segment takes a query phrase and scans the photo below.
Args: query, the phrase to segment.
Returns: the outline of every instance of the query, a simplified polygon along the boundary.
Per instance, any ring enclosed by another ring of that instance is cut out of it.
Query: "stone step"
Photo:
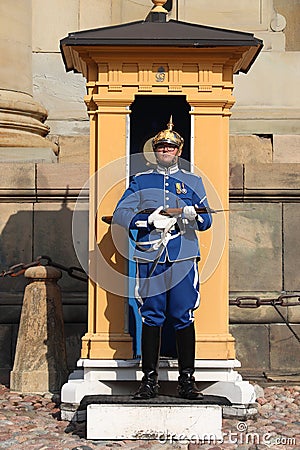
[[[95,395],[84,397],[79,409],[87,409],[87,439],[100,440],[130,440],[143,439],[148,440],[152,439],[164,443],[178,441],[216,442],[222,438],[222,399],[212,396],[206,399],[191,401],[168,396],[159,396],[154,399],[141,401],[134,400],[128,396]]]

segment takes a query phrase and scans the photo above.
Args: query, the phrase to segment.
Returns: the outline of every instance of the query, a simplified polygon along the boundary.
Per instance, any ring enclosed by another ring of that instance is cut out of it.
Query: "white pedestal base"
[[[115,404],[92,404],[87,406],[87,439],[127,440],[144,439],[155,439],[162,443],[162,444],[175,441],[201,441],[208,440],[214,442],[222,437],[221,426],[222,428],[222,411],[220,406],[216,405],[137,405]],[[114,420],[110,419],[114,416]]]
[[[62,388],[61,394],[62,408],[62,419],[67,420],[72,420],[79,404],[84,396],[96,394],[103,395],[107,394],[116,395],[130,395],[136,391],[143,374],[141,370],[140,360],[98,360],[80,359],[77,364],[79,368],[71,374],[68,381]],[[234,408],[238,408],[233,415],[240,418],[244,417],[246,409],[253,405],[256,398],[254,388],[249,382],[243,381],[241,375],[233,369],[241,366],[238,360],[195,360],[195,376],[198,388],[205,394],[225,397],[232,403]],[[160,394],[176,395],[176,391],[178,375],[178,367],[177,360],[160,360],[159,373]],[[227,406],[226,414],[230,416],[230,411]]]

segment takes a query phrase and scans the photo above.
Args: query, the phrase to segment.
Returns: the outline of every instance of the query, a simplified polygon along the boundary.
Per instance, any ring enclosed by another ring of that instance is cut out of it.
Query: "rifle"
[[[216,210],[209,207],[200,207],[202,208],[195,207],[196,213],[199,214],[212,214],[229,211],[230,210],[218,209]],[[160,214],[166,216],[172,217],[174,216],[178,216],[183,212],[183,208],[168,208],[160,211]],[[112,216],[102,216],[102,221],[108,224],[111,224],[112,220]],[[145,214],[149,214],[149,215],[155,211],[155,208],[149,208],[141,211],[139,213]]]

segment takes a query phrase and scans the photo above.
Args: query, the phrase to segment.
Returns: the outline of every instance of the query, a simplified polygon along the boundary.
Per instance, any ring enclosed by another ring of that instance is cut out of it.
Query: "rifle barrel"
[[[183,209],[184,208],[167,208],[166,210],[162,210],[160,213],[161,215],[174,216],[178,216],[182,213]],[[227,211],[229,210],[225,210],[219,209],[221,210],[215,210],[210,208],[202,207],[201,208],[195,207],[197,214],[212,214]],[[112,216],[102,216],[102,221],[108,224],[111,224],[112,220]],[[145,214],[150,214],[155,211],[155,208],[148,208],[150,209],[145,209],[139,212]]]

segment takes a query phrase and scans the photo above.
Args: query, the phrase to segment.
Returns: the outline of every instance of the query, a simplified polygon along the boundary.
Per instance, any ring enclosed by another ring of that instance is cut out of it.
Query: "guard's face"
[[[178,158],[181,154],[181,150],[176,146],[172,144],[168,143],[161,143],[155,148],[155,152],[156,158],[158,163],[163,166],[168,167],[176,163],[178,159]]]

